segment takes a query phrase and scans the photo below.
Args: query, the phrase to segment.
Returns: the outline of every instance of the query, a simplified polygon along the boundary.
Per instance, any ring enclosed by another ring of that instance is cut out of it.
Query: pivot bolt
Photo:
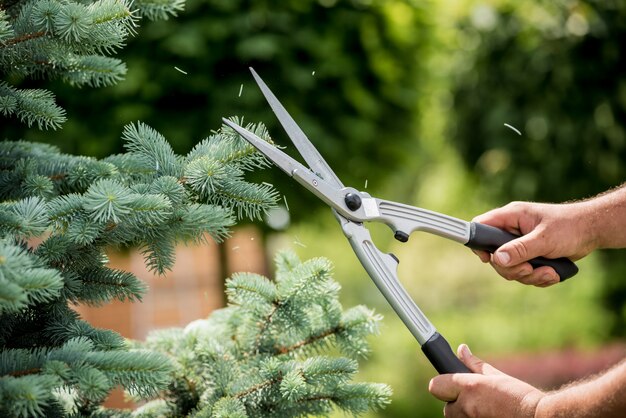
[[[402,231],[396,231],[394,235],[394,238],[399,241],[402,242],[407,242],[409,238],[409,235]]]
[[[352,193],[347,193],[345,196],[344,200],[346,205],[351,211],[355,211],[359,209],[361,206],[362,202],[360,196],[356,194]]]

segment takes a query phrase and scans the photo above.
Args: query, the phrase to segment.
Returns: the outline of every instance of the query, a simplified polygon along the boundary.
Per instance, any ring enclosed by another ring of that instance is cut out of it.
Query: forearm
[[[587,207],[590,218],[589,224],[595,240],[595,246],[598,248],[626,248],[626,183],[618,188],[581,203]]]
[[[579,383],[561,390],[548,394],[541,399],[536,409],[535,418],[620,418],[626,416],[626,361],[622,361],[619,365],[600,376],[585,382]]]

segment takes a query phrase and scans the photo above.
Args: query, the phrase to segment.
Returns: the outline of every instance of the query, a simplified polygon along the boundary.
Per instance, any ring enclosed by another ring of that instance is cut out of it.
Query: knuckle
[[[517,240],[512,243],[511,248],[519,259],[525,260],[529,252],[529,250],[526,243],[525,242],[520,240]]]
[[[514,211],[525,211],[527,206],[527,203],[522,201],[513,201],[506,205],[505,207]]]

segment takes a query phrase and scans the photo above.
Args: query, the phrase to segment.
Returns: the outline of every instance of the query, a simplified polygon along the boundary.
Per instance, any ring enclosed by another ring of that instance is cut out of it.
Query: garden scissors
[[[281,124],[309,167],[305,166],[261,138],[230,120],[223,119],[224,123],[232,128],[282,170],[331,207],[353,249],[361,263],[378,288],[419,343],[426,356],[439,373],[471,372],[454,353],[445,339],[417,306],[399,281],[397,274],[398,259],[394,255],[381,252],[373,243],[369,230],[364,226],[364,222],[381,222],[390,227],[399,241],[406,242],[413,231],[425,231],[464,244],[470,248],[493,252],[501,245],[518,237],[494,227],[474,222],[469,222],[436,212],[396,202],[376,198],[367,193],[351,187],[345,187],[290,115],[254,70],[250,68],[251,72],[265,97]],[[576,274],[579,268],[568,258],[550,259],[540,257],[529,262],[535,267],[547,265],[555,269],[562,281]]]

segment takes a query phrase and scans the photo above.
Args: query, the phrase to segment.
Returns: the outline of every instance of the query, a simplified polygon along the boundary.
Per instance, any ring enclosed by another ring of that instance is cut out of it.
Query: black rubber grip
[[[493,254],[503,244],[520,237],[495,227],[475,222],[471,222],[470,227],[470,239],[466,244],[469,248],[486,251]],[[533,268],[537,268],[543,266],[548,266],[553,268],[559,276],[561,282],[575,275],[578,271],[578,267],[572,261],[567,258],[550,259],[543,257],[538,257],[529,261]]]
[[[436,331],[431,338],[422,345],[422,350],[430,362],[432,364],[439,374],[460,373],[471,373],[471,372],[454,353],[446,339]]]

